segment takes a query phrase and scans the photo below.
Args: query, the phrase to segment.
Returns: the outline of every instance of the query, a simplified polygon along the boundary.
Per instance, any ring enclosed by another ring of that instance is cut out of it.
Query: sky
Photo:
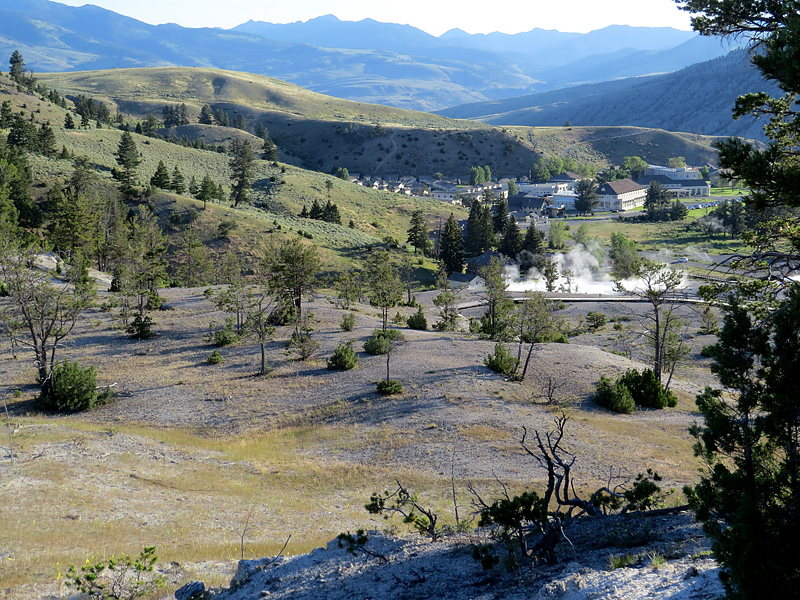
[[[90,3],[151,24],[172,22],[188,27],[213,27],[230,28],[250,20],[283,23],[308,20],[323,15],[333,14],[342,20],[357,21],[366,18],[392,23],[409,24],[436,36],[456,27],[470,33],[488,33],[497,31],[512,34],[531,30],[535,28],[584,33],[614,24],[624,24],[636,26],[671,27],[690,31],[689,14],[679,9],[673,0],[494,0],[489,2],[473,0],[404,0],[400,2],[381,0],[264,0],[109,0],[57,0],[64,4],[79,6]]]

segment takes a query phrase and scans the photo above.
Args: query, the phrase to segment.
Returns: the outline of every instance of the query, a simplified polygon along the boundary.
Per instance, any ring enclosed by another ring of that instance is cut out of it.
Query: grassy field
[[[650,252],[666,250],[676,254],[691,251],[713,255],[738,253],[746,250],[740,239],[708,234],[693,224],[696,220],[707,213],[706,208],[690,211],[688,218],[683,221],[654,223],[641,223],[613,220],[592,223],[586,222],[589,234],[600,238],[604,244],[609,244],[612,233],[623,232],[628,238],[637,242],[639,250]]]

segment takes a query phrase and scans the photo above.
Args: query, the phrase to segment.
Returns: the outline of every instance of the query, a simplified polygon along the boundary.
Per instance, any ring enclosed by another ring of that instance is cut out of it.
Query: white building
[[[641,185],[629,179],[623,179],[606,183],[598,187],[597,191],[599,198],[598,210],[631,210],[643,206],[647,193],[647,187]]]

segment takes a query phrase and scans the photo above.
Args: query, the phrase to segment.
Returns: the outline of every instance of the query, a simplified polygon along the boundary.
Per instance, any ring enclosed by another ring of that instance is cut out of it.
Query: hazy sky
[[[354,21],[369,18],[385,22],[409,24],[437,36],[452,28],[460,28],[469,33],[487,33],[495,31],[516,33],[538,28],[583,33],[613,24],[625,24],[639,26],[664,26],[690,30],[689,14],[679,10],[673,0],[481,0],[407,0],[390,2],[386,0],[291,0],[97,0],[57,0],[62,3],[76,6],[94,4],[151,24],[172,22],[189,27],[216,27],[229,28],[249,20],[283,23],[306,20],[322,15],[333,14],[342,20]]]

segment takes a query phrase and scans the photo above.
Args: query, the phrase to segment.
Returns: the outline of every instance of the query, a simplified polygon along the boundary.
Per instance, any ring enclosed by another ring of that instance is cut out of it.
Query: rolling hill
[[[200,68],[144,68],[42,75],[40,81],[72,97],[82,94],[106,102],[132,119],[145,119],[149,113],[160,117],[164,105],[186,103],[192,125],[161,132],[167,136],[198,138],[217,144],[219,128],[195,124],[201,107],[206,103],[233,116],[244,115],[250,132],[261,122],[281,150],[281,160],[309,169],[330,172],[340,165],[360,174],[378,175],[429,174],[440,172],[446,176],[467,177],[471,166],[489,164],[496,175],[521,176],[528,174],[534,161],[543,153],[560,154],[576,144],[580,145],[580,160],[599,166],[617,163],[613,140],[619,135],[616,129],[605,132],[595,128],[530,132],[527,128],[500,128],[469,120],[453,120],[443,116],[327,97],[285,82],[258,75]],[[632,137],[630,130],[620,147],[628,154],[638,154],[653,162],[664,162],[671,156],[680,155],[697,164],[716,161],[711,138],[672,135],[673,144],[662,146],[646,143],[635,146],[636,152],[629,151],[629,138],[646,136],[641,129]]]
[[[737,50],[723,57],[690,66],[677,72],[659,76],[632,78],[598,84],[578,86],[550,92],[462,106],[444,110],[438,113],[453,118],[469,118],[500,126],[555,126],[568,122],[574,125],[638,126],[710,135],[737,136],[762,140],[761,123],[752,119],[731,120],[731,111],[737,97],[743,93],[760,91],[780,95],[780,90],[773,84],[766,82],[747,60],[745,51]]]

